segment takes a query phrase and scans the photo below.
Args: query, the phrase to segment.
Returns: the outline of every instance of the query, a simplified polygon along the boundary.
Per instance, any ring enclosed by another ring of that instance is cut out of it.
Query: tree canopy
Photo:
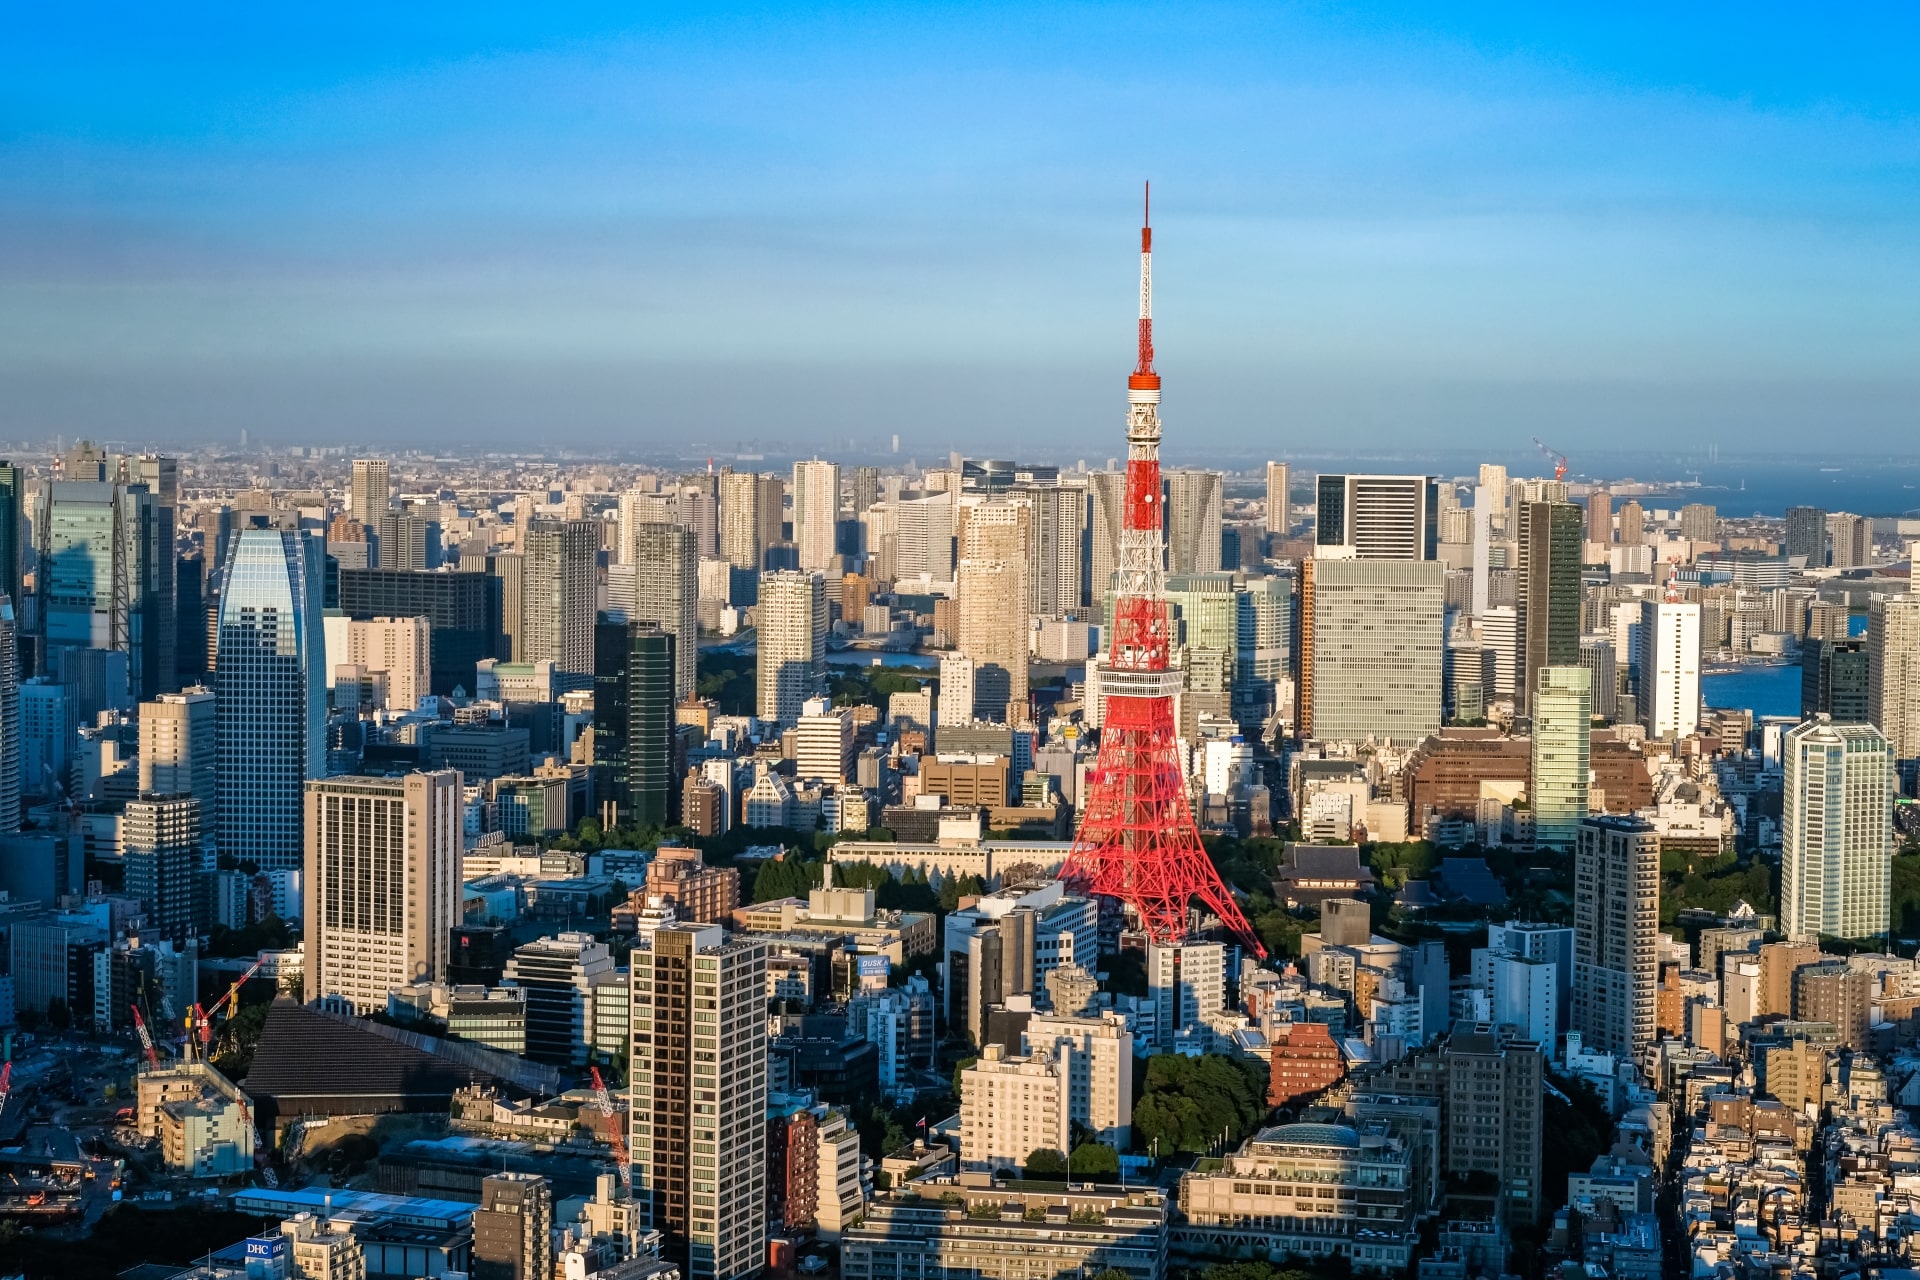
[[[1148,1059],[1143,1095],[1133,1110],[1135,1148],[1156,1149],[1163,1155],[1179,1152],[1205,1154],[1224,1142],[1234,1145],[1265,1122],[1270,1112],[1265,1101],[1269,1075],[1264,1065],[1254,1060],[1215,1054],[1194,1058],[1165,1053]]]

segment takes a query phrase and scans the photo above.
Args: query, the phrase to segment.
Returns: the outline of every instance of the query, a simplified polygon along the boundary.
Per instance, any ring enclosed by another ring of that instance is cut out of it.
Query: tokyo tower
[[[1188,935],[1189,902],[1196,897],[1261,956],[1266,954],[1204,851],[1191,810],[1177,744],[1173,705],[1185,674],[1170,662],[1170,614],[1163,587],[1164,531],[1161,473],[1158,455],[1160,379],[1153,367],[1150,202],[1142,225],[1137,367],[1128,380],[1127,462],[1111,644],[1098,666],[1098,683],[1105,710],[1098,756],[1087,776],[1087,792],[1076,842],[1061,878],[1082,892],[1116,898],[1132,908],[1152,943],[1177,944]]]

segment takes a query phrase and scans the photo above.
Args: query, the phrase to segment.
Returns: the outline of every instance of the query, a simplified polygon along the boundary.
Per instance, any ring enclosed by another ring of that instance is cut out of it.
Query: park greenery
[[[1226,1145],[1235,1145],[1257,1130],[1270,1116],[1266,1100],[1268,1077],[1266,1065],[1255,1060],[1211,1054],[1196,1058],[1161,1053],[1147,1060],[1142,1095],[1134,1107],[1134,1147],[1164,1156],[1178,1151],[1204,1155]]]

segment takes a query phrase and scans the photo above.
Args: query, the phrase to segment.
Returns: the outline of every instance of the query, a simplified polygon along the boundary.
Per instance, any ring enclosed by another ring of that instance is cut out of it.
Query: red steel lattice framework
[[[1261,956],[1266,953],[1204,852],[1190,806],[1176,739],[1173,700],[1184,674],[1170,662],[1171,619],[1163,587],[1164,527],[1158,446],[1160,378],[1153,368],[1150,204],[1142,228],[1137,367],[1129,379],[1128,456],[1112,641],[1098,665],[1098,684],[1105,708],[1099,753],[1089,774],[1081,824],[1063,878],[1080,891],[1119,899],[1132,909],[1151,942],[1178,943],[1189,934],[1189,903],[1196,897]]]

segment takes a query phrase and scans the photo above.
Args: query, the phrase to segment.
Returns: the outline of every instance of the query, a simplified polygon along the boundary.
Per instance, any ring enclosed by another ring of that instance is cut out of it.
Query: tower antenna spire
[[[1262,956],[1266,953],[1204,851],[1190,806],[1173,713],[1174,698],[1184,686],[1184,671],[1170,655],[1171,617],[1164,590],[1165,543],[1159,445],[1160,377],[1153,368],[1150,185],[1143,203],[1137,365],[1128,380],[1127,460],[1111,645],[1093,664],[1088,685],[1098,687],[1103,709],[1098,756],[1090,773],[1081,824],[1062,878],[1083,892],[1120,901],[1153,945],[1177,945],[1189,936],[1195,899]]]

